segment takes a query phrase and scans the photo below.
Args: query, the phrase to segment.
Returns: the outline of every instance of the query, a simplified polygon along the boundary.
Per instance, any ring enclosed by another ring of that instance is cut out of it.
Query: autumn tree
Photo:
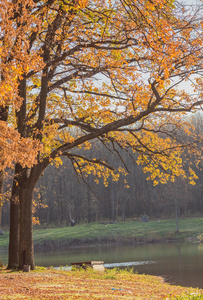
[[[11,167],[13,161],[21,163],[24,168],[27,165],[33,165],[36,154],[39,149],[34,149],[38,147],[38,142],[28,138],[22,138],[16,129],[15,131],[16,124],[14,118],[14,114],[19,112],[23,99],[19,92],[19,87],[23,74],[27,73],[29,68],[36,71],[38,68],[37,59],[37,53],[31,56],[28,52],[28,46],[25,33],[31,25],[32,20],[29,16],[27,11],[20,11],[20,6],[19,1],[14,0],[12,1],[2,1],[0,9],[0,26],[1,30],[0,43],[0,74],[1,76],[0,85],[0,149],[1,153],[0,158],[0,171],[4,171],[6,167]],[[25,6],[28,5],[29,1],[25,1]],[[29,10],[33,7],[30,3],[31,6]]]
[[[31,25],[32,20],[28,16],[26,10],[19,15],[19,1],[14,0],[12,1],[1,1],[0,12],[0,93],[0,227],[1,225],[1,208],[3,201],[3,192],[4,172],[7,167],[13,166],[13,162],[20,163],[23,167],[32,166],[35,161],[36,156],[39,149],[39,143],[31,139],[21,137],[17,130],[15,130],[16,125],[13,116],[17,112],[18,112],[22,103],[22,99],[20,96],[18,87],[23,74],[27,73],[28,67],[36,70],[38,66],[36,62],[37,58],[36,53],[31,57],[28,52],[28,45],[26,41],[25,33]],[[28,5],[29,1],[25,1],[25,5]],[[14,216],[17,216],[17,211],[15,211]],[[16,203],[15,207],[19,206]]]
[[[34,269],[32,233],[32,213],[33,193],[35,186],[43,172],[50,163],[61,164],[60,156],[66,156],[72,163],[74,169],[81,177],[85,173],[95,175],[95,180],[102,178],[106,186],[109,176],[118,181],[119,173],[125,171],[121,168],[114,170],[109,162],[99,157],[91,158],[86,155],[80,155],[77,148],[90,149],[92,141],[97,140],[111,150],[117,152],[116,148],[131,149],[138,154],[137,163],[143,165],[143,171],[148,172],[155,185],[159,181],[164,183],[168,180],[174,181],[176,176],[187,176],[182,166],[181,149],[187,146],[177,135],[182,130],[186,134],[191,134],[184,115],[197,111],[202,103],[201,93],[195,96],[179,85],[202,72],[202,32],[201,7],[198,7],[199,14],[191,9],[190,11],[172,1],[138,1],[132,0],[100,1],[76,0],[60,1],[51,0],[45,1],[35,0],[29,2],[29,10],[23,2],[18,8],[19,19],[23,12],[33,21],[25,33],[28,54],[41,57],[35,62],[41,66],[40,70],[27,67],[27,71],[21,75],[18,94],[22,100],[20,108],[13,117],[21,137],[36,140],[43,145],[37,156],[37,163],[30,168],[24,166],[16,165],[13,185],[18,189],[13,195],[20,202],[19,243],[14,238],[10,239],[10,250],[9,257],[19,251],[19,259],[9,260],[9,268],[19,265],[20,270],[26,263]],[[192,182],[195,173],[190,169]]]

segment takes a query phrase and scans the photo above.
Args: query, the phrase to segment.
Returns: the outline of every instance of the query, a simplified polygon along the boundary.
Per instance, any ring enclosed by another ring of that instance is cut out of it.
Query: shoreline
[[[82,243],[76,243],[73,241],[64,241],[61,243],[57,241],[52,244],[52,241],[45,242],[45,245],[42,244],[38,245],[34,245],[34,250],[37,254],[37,252],[49,251],[54,248],[56,248],[56,242],[57,242],[57,249],[59,250],[80,249],[90,248],[99,247],[112,247],[121,245],[141,245],[148,244],[167,243],[184,242],[193,243],[193,241],[185,240],[184,239],[170,240],[162,239],[164,240],[152,240],[132,241],[127,240],[113,241],[109,241],[103,240],[105,241],[100,241],[100,243],[91,241],[82,241]],[[198,241],[196,241],[196,243],[201,243]]]
[[[162,220],[158,221],[154,220],[146,223],[132,220],[123,222],[100,224],[102,223],[77,224],[73,227],[69,226],[51,227],[45,227],[42,225],[34,227],[33,236],[34,248],[35,252],[44,251],[49,251],[53,249],[65,249],[82,248],[98,246],[128,245],[126,244],[136,245],[154,243],[186,242],[203,242],[203,218],[191,218],[179,220],[180,230],[178,233],[174,219]],[[5,235],[0,235],[0,251],[5,251],[8,249],[9,237],[9,231],[5,229]]]
[[[110,247],[128,245],[139,245],[156,244],[177,243],[196,243],[201,244],[201,242],[196,239],[197,240],[191,239],[164,239],[160,240],[156,239],[158,240],[153,240],[131,241],[127,240],[113,241],[100,241],[100,243],[91,241],[92,242],[82,241],[82,243],[74,243],[74,241],[66,240],[60,243],[59,241],[54,241],[54,242],[49,240],[47,241],[43,244],[38,245],[38,244],[34,245],[34,252],[36,253],[41,252],[50,251],[54,248],[55,250],[59,250],[64,251],[62,250],[81,249],[99,247]],[[9,248],[0,248],[0,252],[7,252]]]

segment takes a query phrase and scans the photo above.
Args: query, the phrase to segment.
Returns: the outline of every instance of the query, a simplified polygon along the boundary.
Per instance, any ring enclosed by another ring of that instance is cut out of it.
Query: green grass
[[[185,296],[181,296],[174,299],[179,300],[203,300],[203,294],[201,295],[195,295],[197,296],[190,295],[183,297]]]
[[[9,234],[8,230],[4,230],[5,234],[6,235],[0,235],[0,249],[4,249],[8,247],[9,239]]]
[[[43,248],[48,246],[53,243],[57,248],[57,245],[64,246],[105,243],[118,242],[146,242],[155,241],[172,240],[176,241],[180,240],[184,240],[188,238],[194,239],[203,233],[203,218],[188,218],[179,221],[180,231],[178,234],[176,231],[176,224],[174,219],[156,221],[156,220],[145,223],[137,221],[132,221],[120,222],[113,224],[107,224],[105,225],[96,223],[86,224],[78,224],[74,227],[69,227],[44,228],[41,226],[35,227],[33,237],[35,246]],[[4,249],[8,247],[8,231],[5,231],[6,235],[0,236],[0,249]]]

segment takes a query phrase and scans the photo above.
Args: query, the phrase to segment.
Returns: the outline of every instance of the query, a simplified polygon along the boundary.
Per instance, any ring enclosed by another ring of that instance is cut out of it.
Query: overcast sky
[[[201,0],[181,0],[180,2],[188,4],[192,5],[190,4],[195,5],[202,2]]]

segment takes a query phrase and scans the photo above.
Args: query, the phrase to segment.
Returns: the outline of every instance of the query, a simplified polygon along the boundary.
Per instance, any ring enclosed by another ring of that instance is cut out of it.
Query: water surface
[[[167,282],[178,285],[203,288],[203,244],[193,243],[164,243],[162,244],[156,244],[134,245],[110,247],[111,246],[77,248],[65,251],[57,251],[47,252],[35,253],[35,261],[36,265],[45,266],[52,266],[56,267],[61,266],[70,266],[71,262],[76,262],[94,260],[100,260],[104,261],[105,267],[109,268],[114,267],[124,268],[128,267],[132,268],[139,273],[143,273],[152,275],[163,276]],[[7,255],[0,253],[0,257],[5,264],[7,263]]]

